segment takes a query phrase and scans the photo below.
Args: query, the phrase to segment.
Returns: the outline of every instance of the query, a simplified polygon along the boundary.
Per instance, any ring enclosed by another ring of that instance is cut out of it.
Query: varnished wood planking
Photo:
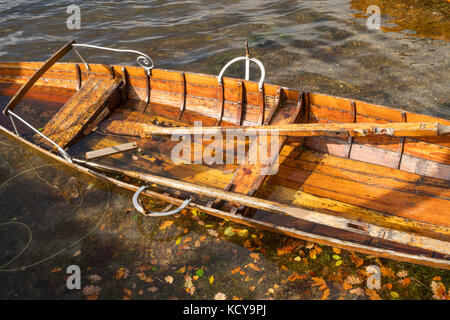
[[[41,132],[63,148],[71,144],[92,122],[96,121],[98,116],[102,114],[106,117],[106,114],[101,112],[106,108],[112,110],[119,101],[119,87],[122,82],[120,79],[92,79],[85,82],[82,88],[70,99],[44,128]],[[38,136],[35,137],[43,143],[48,144],[45,140]]]
[[[276,179],[277,183],[294,188],[300,188],[304,191],[315,195],[340,201],[367,208],[415,220],[442,225],[450,226],[450,200],[448,200],[448,187],[422,185],[419,178],[417,182],[417,189],[414,190],[414,180],[404,181],[394,178],[389,178],[390,171],[382,171],[389,168],[378,167],[378,173],[370,176],[367,171],[358,172],[359,163],[351,160],[335,158],[330,166],[326,159],[333,158],[325,155],[323,161],[318,158],[313,161],[302,161],[301,159],[308,160],[309,152],[304,152],[299,159],[293,163],[288,160],[281,167]],[[353,161],[353,169],[348,168],[349,161]],[[289,166],[289,163],[295,165],[295,167]],[[344,163],[341,167],[338,162]],[[413,179],[414,175],[408,178]]]
[[[345,217],[350,219],[367,222],[386,227],[409,232],[414,232],[426,236],[447,241],[450,240],[450,228],[422,222],[408,219],[392,215],[331,199],[321,197],[280,185],[276,183],[276,179],[269,179],[272,183],[264,185],[259,193],[260,196],[263,196],[274,201],[278,201],[283,203],[297,205],[301,207],[312,209],[317,211]]]

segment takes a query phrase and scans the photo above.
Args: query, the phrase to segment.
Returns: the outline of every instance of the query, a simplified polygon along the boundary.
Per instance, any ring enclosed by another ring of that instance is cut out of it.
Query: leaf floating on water
[[[380,296],[378,294],[375,290],[366,288],[365,291],[365,292],[371,300],[381,300]]]
[[[341,260],[341,257],[339,255],[335,254],[336,255],[332,255],[332,258],[335,260]]]
[[[401,280],[401,284],[404,286],[408,286],[411,282],[411,279],[409,278],[403,278],[405,279]]]
[[[184,265],[183,267],[182,267],[175,272],[177,273],[184,273],[186,269]]]
[[[315,244],[310,242],[307,242],[306,247],[305,245],[306,249],[312,249],[313,248]]]
[[[227,299],[226,295],[220,292],[216,293],[216,294],[213,299],[216,300],[225,300]]]
[[[159,230],[164,230],[169,227],[175,222],[171,220],[166,220],[159,226]]]
[[[227,227],[224,231],[224,235],[228,237],[230,237],[234,235],[235,233],[232,227]]]
[[[256,271],[261,271],[261,269],[257,267],[254,263],[250,263],[245,266],[248,267]]]
[[[364,261],[363,259],[357,256],[357,255],[352,252],[351,253],[351,259],[352,263],[354,263],[356,267],[357,268],[358,268],[363,265]]]
[[[352,285],[348,283],[343,283],[343,289],[347,291],[348,290],[352,288]]]
[[[431,289],[433,293],[433,298],[437,300],[446,300],[450,299],[450,292],[447,292],[445,285],[441,282],[437,282],[440,280],[433,280],[431,283]],[[441,279],[440,277],[436,277],[432,279]]]
[[[352,294],[358,295],[359,296],[363,296],[365,295],[365,291],[361,288],[358,287],[358,288],[351,289],[349,292]]]
[[[298,256],[293,259],[293,260],[297,261],[301,261],[301,257],[299,256]]]
[[[290,254],[293,250],[297,248],[299,246],[296,244],[294,245],[289,245],[282,248],[277,248],[277,255],[280,256]]]
[[[240,229],[238,232],[238,236],[243,237],[247,237],[248,235],[248,230],[246,229]]]
[[[184,287],[186,288],[186,292],[192,295],[195,293],[195,288],[192,281],[192,277],[191,277],[188,275],[186,275],[185,278],[185,282]]]
[[[146,290],[153,293],[159,290],[158,289],[158,288],[154,286],[150,287]]]
[[[62,271],[62,268],[58,268],[60,267],[56,268],[55,268],[50,271],[52,273],[54,273]]]
[[[214,237],[218,237],[218,233],[214,230],[207,230],[207,233],[212,236]]]
[[[169,275],[170,276],[166,276],[164,279],[167,283],[172,284],[174,279],[173,277]]]
[[[175,245],[179,245],[181,242],[181,237],[177,238],[175,243],[177,244]]]
[[[325,289],[321,298],[321,300],[325,300],[329,297],[330,291],[330,289],[326,288],[328,289]]]
[[[79,256],[81,254],[81,250],[79,250],[75,251],[75,253],[73,255],[73,257]]]
[[[145,273],[141,272],[142,273],[138,273],[137,275],[141,281],[145,281],[147,277]]]
[[[214,276],[210,276],[208,280],[211,285],[214,281]]]
[[[82,293],[87,296],[89,296],[98,295],[98,294],[101,290],[102,289],[98,286],[94,285],[88,285],[83,288]]]
[[[405,270],[401,270],[397,272],[397,276],[403,278],[407,277],[408,276],[408,272]]]
[[[362,281],[359,277],[355,276],[351,275],[353,276],[349,276],[343,281],[345,282],[352,285],[361,284],[362,282]]]
[[[252,253],[254,252],[250,253],[250,257],[253,259],[258,260],[260,259],[260,257],[258,253]]]
[[[392,298],[397,299],[400,297],[398,293],[394,291],[391,291],[390,294]]]
[[[125,268],[120,268],[116,271],[115,278],[118,280],[124,278],[122,279],[126,279],[129,275],[129,270]]]
[[[300,275],[296,272],[295,272],[290,276],[289,276],[287,280],[291,282],[294,282],[296,280],[303,280],[307,278],[307,276],[305,275]]]
[[[380,270],[382,274],[383,275],[390,278],[395,278],[395,275],[392,269],[387,267],[381,267]]]
[[[92,275],[90,275],[89,278],[91,281],[95,283],[100,281],[101,280],[103,279],[98,275],[94,274]]]
[[[338,266],[342,265],[343,261],[341,260],[337,260],[339,261],[336,261],[335,265]]]
[[[231,274],[234,274],[240,271],[241,269],[241,267],[236,267],[238,268],[234,268],[231,272]]]
[[[319,290],[323,291],[324,290],[328,287],[327,286],[323,278],[319,277],[312,277],[313,282],[312,287],[319,287]]]
[[[202,269],[200,269],[196,271],[196,275],[199,277],[202,277],[204,274],[204,270]]]

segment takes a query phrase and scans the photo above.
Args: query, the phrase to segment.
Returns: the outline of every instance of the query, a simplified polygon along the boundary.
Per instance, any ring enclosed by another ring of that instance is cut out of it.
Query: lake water
[[[336,250],[249,228],[190,212],[163,219],[142,218],[132,209],[131,194],[50,163],[11,140],[0,136],[0,284],[0,298],[127,299],[210,299],[222,292],[227,298],[260,299],[366,299],[380,297],[384,299],[434,299],[436,285],[450,286],[450,273],[446,271]],[[66,11],[72,0],[52,4],[42,1],[0,1],[0,61],[43,61],[61,44],[73,38],[82,43],[143,51],[152,57],[157,67],[214,74],[230,59],[244,54],[244,40],[248,41],[252,55],[264,62],[267,82],[296,88],[353,98],[446,118],[450,118],[449,77],[450,3],[438,0],[423,2],[409,0],[393,1],[280,1],[216,1],[90,1],[80,5],[81,29],[69,30],[65,22],[71,14]],[[133,56],[80,48],[88,62],[134,64]],[[382,289],[366,291],[367,275],[364,270],[369,264],[382,267]],[[65,269],[70,265],[79,265],[82,275],[81,290],[67,290]],[[377,4],[381,10],[381,30],[368,30],[366,8]],[[65,60],[78,61],[76,55],[68,55]],[[234,75],[243,75],[235,69]],[[326,286],[318,285],[324,279]]]

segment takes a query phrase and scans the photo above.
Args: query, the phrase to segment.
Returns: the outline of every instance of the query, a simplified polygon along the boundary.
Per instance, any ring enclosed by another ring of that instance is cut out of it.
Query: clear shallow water
[[[351,252],[342,251],[339,255],[343,263],[338,267],[331,247],[317,247],[285,237],[247,228],[209,217],[198,217],[189,212],[175,218],[141,219],[131,207],[131,194],[49,163],[2,136],[0,140],[0,197],[2,204],[0,222],[15,221],[25,224],[0,225],[0,270],[35,265],[22,271],[0,272],[0,298],[107,298],[212,299],[219,291],[229,297],[262,299],[271,298],[314,299],[327,298],[366,299],[374,296],[365,290],[365,266],[375,264],[386,267],[382,280],[383,288],[375,292],[384,299],[400,298],[431,299],[434,293],[431,287],[433,281],[450,286],[450,272],[360,255],[361,265]],[[448,4],[443,1],[423,5],[413,1],[400,1],[410,10],[393,10],[387,1],[373,2],[382,8],[382,31],[368,31],[363,13],[367,3],[363,1],[162,1],[137,2],[92,1],[81,5],[81,30],[68,30],[66,26],[68,0],[54,4],[41,1],[9,1],[0,3],[0,61],[45,60],[58,46],[72,38],[82,43],[133,49],[148,53],[159,67],[216,74],[228,60],[243,53],[243,41],[248,39],[252,54],[265,63],[268,82],[368,101],[449,118],[450,112],[448,89],[449,77]],[[88,61],[106,63],[134,63],[134,57],[87,50],[83,54]],[[65,269],[73,263],[82,268],[82,290],[67,290]],[[356,274],[363,282],[344,289],[345,279]],[[31,229],[32,241],[22,255],[6,266],[27,244],[29,237],[27,226]],[[407,21],[428,11],[425,23]],[[247,230],[229,237],[228,227]],[[328,284],[326,289],[313,285],[322,278]],[[162,231],[163,221],[175,221]],[[192,279],[193,291],[188,276],[193,276],[203,274],[196,280]],[[409,276],[401,277],[396,274],[405,269]],[[408,284],[402,282],[405,277],[412,281]],[[73,54],[65,60],[77,60]],[[301,278],[290,277],[296,272]]]

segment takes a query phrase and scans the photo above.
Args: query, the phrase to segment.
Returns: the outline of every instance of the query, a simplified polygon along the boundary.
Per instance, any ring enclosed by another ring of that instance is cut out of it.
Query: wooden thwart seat
[[[120,101],[120,87],[122,83],[122,79],[90,78],[84,82],[82,87],[72,96],[51,120],[47,124],[41,132],[61,147],[65,148],[71,145],[80,134],[87,135],[99,122],[103,120]],[[53,146],[40,136],[36,135],[35,137],[39,143],[49,146]]]

